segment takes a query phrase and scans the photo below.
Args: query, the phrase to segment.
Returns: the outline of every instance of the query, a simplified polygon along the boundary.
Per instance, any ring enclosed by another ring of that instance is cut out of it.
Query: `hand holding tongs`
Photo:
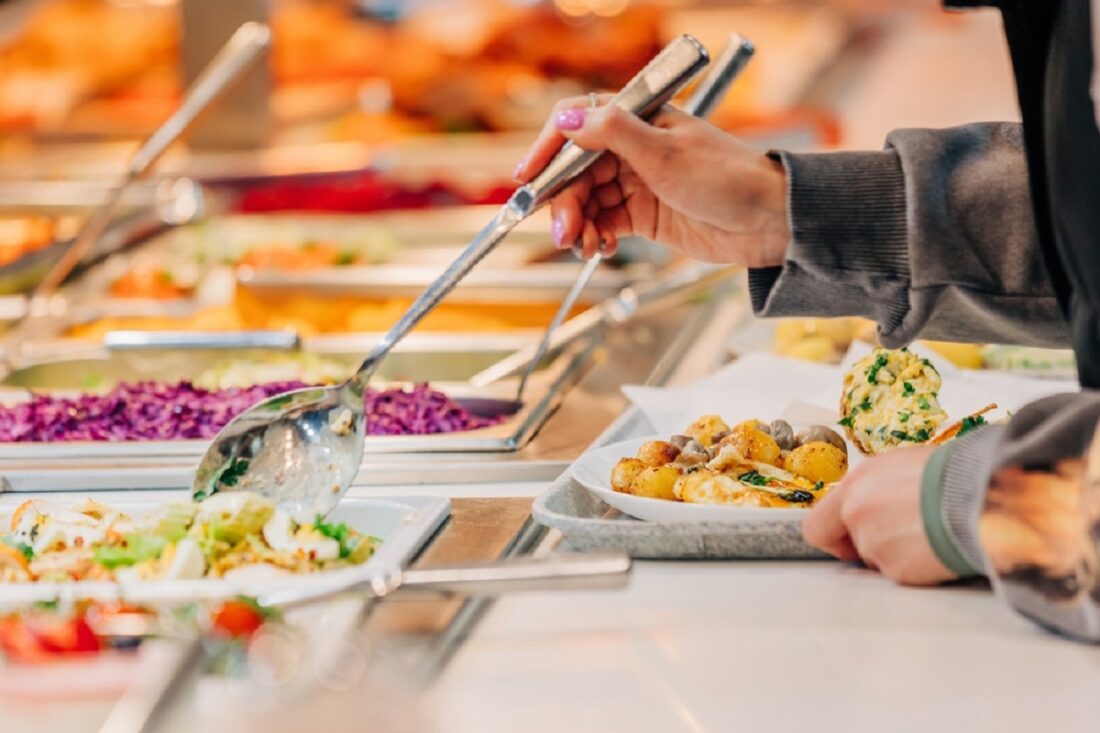
[[[714,107],[747,64],[754,52],[754,44],[738,34],[733,34],[712,68],[686,104],[684,111],[696,117],[707,117]],[[548,327],[523,372],[517,389],[516,402],[521,404],[529,378],[545,356],[554,335],[564,321],[604,258],[602,253],[597,253],[586,262]],[[574,245],[573,251],[576,256],[583,258],[579,245]]]

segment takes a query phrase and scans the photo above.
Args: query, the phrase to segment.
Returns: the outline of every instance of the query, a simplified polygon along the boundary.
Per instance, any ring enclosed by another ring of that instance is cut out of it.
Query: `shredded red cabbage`
[[[38,394],[29,401],[0,409],[0,442],[109,441],[202,439],[211,438],[233,418],[258,401],[283,392],[308,386],[300,382],[280,382],[210,391],[198,388],[187,382],[172,384],[140,382],[121,384],[105,394],[87,394],[72,399]],[[374,435],[402,435],[444,433],[476,429],[499,423],[503,417],[481,417],[472,414],[450,398],[423,383],[406,390],[399,388],[369,392],[366,399],[367,433]]]

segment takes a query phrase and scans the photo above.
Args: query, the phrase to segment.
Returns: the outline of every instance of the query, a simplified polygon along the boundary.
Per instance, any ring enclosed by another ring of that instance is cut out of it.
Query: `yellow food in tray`
[[[767,424],[752,419],[731,427],[717,415],[706,415],[698,419],[680,435],[672,436],[668,441],[656,440],[644,444],[635,456],[621,459],[611,471],[611,486],[617,492],[650,498],[695,503],[751,507],[807,507],[812,505],[846,474],[848,466],[847,446],[842,437],[828,426],[813,426],[796,433],[789,423],[780,419]]]
[[[940,375],[931,362],[906,349],[893,350],[877,349],[855,364],[845,376],[840,408],[841,417],[839,424],[845,427],[849,438],[863,454],[876,455],[908,443],[925,443],[932,438],[947,417],[939,403],[938,396],[942,383]]]

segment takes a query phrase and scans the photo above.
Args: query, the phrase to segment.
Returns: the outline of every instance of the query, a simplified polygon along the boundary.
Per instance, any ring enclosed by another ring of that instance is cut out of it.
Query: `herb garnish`
[[[915,388],[909,381],[903,381],[903,396],[910,396],[915,393]]]
[[[854,415],[850,414],[837,421],[837,424],[849,428],[853,426],[854,419]]]
[[[881,369],[887,365],[888,361],[888,356],[884,353],[880,353],[877,357],[875,361],[866,371],[867,382],[870,384],[877,384],[877,377]]]
[[[769,478],[754,470],[752,470],[738,476],[738,480],[743,483],[759,487],[767,486]]]
[[[966,433],[976,428],[987,424],[983,415],[976,415],[974,416],[968,416],[963,418],[961,425],[956,437],[960,437]]]
[[[340,558],[345,558],[350,555],[352,548],[349,544],[349,529],[345,523],[336,524],[326,523],[322,515],[317,514],[313,524],[314,528],[322,535],[328,538],[336,540],[339,545]]]
[[[917,398],[917,403],[920,409],[925,410],[930,410],[930,402],[926,397],[922,395]]]

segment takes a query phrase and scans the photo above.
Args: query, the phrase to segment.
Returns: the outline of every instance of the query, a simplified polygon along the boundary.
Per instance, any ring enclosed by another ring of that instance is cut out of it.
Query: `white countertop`
[[[987,731],[1033,733],[1055,726],[1062,733],[1100,730],[1100,649],[1059,639],[1014,616],[982,585],[929,589],[900,588],[871,572],[833,562],[638,562],[632,586],[625,592],[540,594],[505,598],[495,606],[453,661],[427,702],[440,733],[523,730],[529,733],[588,732],[823,731],[867,732]]]
[[[854,733],[952,731],[1037,733],[1056,720],[1058,733],[1095,732],[1100,724],[1100,649],[1062,640],[1015,616],[982,584],[929,589],[901,588],[871,572],[834,562],[637,562],[630,587],[623,591],[543,593],[507,596],[496,603],[421,702],[432,733],[484,733],[491,731],[602,733],[621,730],[642,733],[833,730]],[[42,731],[96,731],[110,705],[1,705],[16,720],[36,720]],[[502,496],[509,492],[500,484],[354,490],[373,494],[430,493]],[[545,484],[512,484],[510,495],[535,496]]]

